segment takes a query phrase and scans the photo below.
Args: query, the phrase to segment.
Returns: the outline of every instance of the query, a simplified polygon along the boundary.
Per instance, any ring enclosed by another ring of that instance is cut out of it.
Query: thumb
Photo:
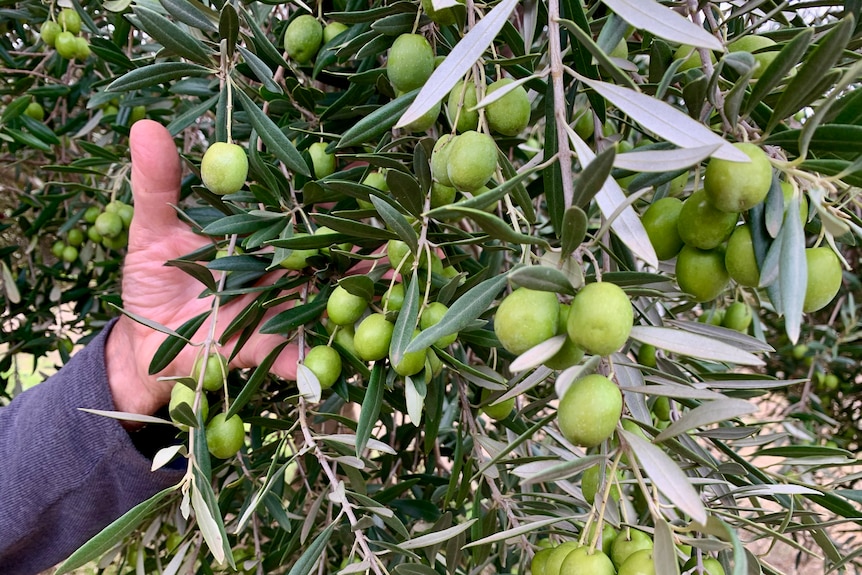
[[[130,230],[130,244],[132,248],[149,237],[163,237],[171,233],[179,222],[175,211],[172,206],[178,202],[180,190],[181,167],[176,146],[170,133],[161,125],[155,121],[143,119],[138,121],[132,126],[130,140],[132,166],[131,171],[131,182],[135,206],[135,213]]]

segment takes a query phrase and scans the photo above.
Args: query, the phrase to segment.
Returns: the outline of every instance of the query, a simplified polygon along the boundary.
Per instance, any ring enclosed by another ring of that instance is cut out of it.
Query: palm
[[[178,201],[180,178],[179,158],[172,139],[165,129],[154,122],[137,122],[132,132],[132,183],[136,209],[130,232],[129,251],[124,264],[123,289],[124,308],[129,312],[175,330],[191,318],[213,309],[214,297],[199,297],[205,288],[201,283],[178,268],[164,265],[168,261],[186,255],[207,244],[207,239],[197,235],[177,218],[173,205]],[[165,335],[137,322],[125,322],[134,343],[139,373],[146,373],[150,362],[165,339]],[[192,339],[193,346],[188,346],[158,375],[183,376],[191,373],[193,364],[210,332],[210,322],[206,322]],[[232,361],[234,367],[256,366],[282,339],[278,336],[257,334],[250,339]],[[249,297],[232,300],[220,308],[213,334],[216,341],[226,326],[249,303]],[[272,370],[284,377],[294,378],[296,370],[296,348],[287,348]],[[170,392],[171,382],[155,383],[155,395],[166,402]],[[229,342],[225,355],[230,355],[231,346]]]

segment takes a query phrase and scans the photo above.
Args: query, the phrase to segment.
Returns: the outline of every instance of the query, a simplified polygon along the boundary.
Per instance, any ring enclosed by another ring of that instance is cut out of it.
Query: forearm
[[[82,412],[79,408],[114,410],[105,357],[105,333],[80,352],[55,376],[18,396],[10,405],[0,411],[0,520],[0,573],[7,575],[36,573],[59,562],[104,527],[140,501],[179,481],[183,471],[172,470],[150,471],[151,462],[137,450],[130,437],[117,420]]]

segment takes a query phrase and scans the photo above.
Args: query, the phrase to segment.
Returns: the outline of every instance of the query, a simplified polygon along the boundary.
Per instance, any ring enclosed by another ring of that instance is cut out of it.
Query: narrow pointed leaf
[[[535,244],[547,246],[547,241],[543,238],[521,233],[516,231],[504,221],[498,217],[482,210],[460,206],[451,205],[446,207],[446,210],[468,217],[476,223],[481,230],[493,238],[513,243],[522,244]]]
[[[415,269],[405,289],[403,304],[394,327],[389,353],[391,364],[396,365],[403,359],[404,351],[413,339],[413,334],[418,323],[420,301],[419,282]]]
[[[623,87],[579,76],[579,79],[615,105],[644,127],[661,137],[683,148],[696,148],[706,146],[718,146],[718,150],[711,156],[730,161],[751,162],[747,156],[704,125],[668,104],[645,94]]]
[[[615,148],[609,147],[597,155],[584,167],[575,183],[575,188],[573,198],[572,205],[583,208],[589,204],[598,192],[602,189],[610,174],[616,154]]]
[[[163,62],[135,69],[112,81],[105,90],[112,92],[123,92],[135,90],[186,77],[201,77],[208,76],[214,73],[212,69],[194,64],[178,62]]]
[[[564,212],[561,240],[561,247],[560,260],[565,261],[580,245],[585,239],[588,227],[588,219],[586,213],[580,208],[576,206],[572,206]]]
[[[170,51],[182,57],[200,64],[208,65],[212,63],[212,54],[204,44],[165,17],[149,9],[139,6],[134,9],[135,14],[139,19],[144,31]]]
[[[470,519],[464,523],[450,527],[441,531],[429,533],[400,543],[398,546],[401,549],[414,549],[426,547],[447,541],[451,538],[469,529],[477,519]]]
[[[195,28],[212,32],[217,31],[214,14],[201,4],[199,2],[187,0],[159,0],[160,4],[164,7],[166,11],[179,21]]]
[[[268,66],[259,58],[254,53],[239,45],[238,49],[243,58],[260,82],[270,91],[278,94],[282,93],[281,87],[274,82],[272,72]]]
[[[536,265],[532,266],[524,266],[514,269],[509,276],[511,281],[514,285],[526,287],[534,290],[547,291],[555,293],[563,293],[571,295],[575,295],[575,290],[568,278],[563,272],[556,268],[548,266]]]
[[[618,430],[632,450],[643,468],[661,493],[682,511],[687,514],[697,523],[702,525],[706,523],[708,516],[702,500],[686,475],[673,460],[658,447],[636,434],[623,430]]]
[[[691,45],[697,47],[720,51],[724,50],[722,43],[702,27],[695,24],[670,8],[652,0],[603,0],[603,2],[621,18],[636,28],[648,31],[657,36],[675,43]]]
[[[614,167],[641,173],[658,172],[667,172],[689,168],[698,164],[715,153],[719,149],[719,144],[706,146],[668,150],[662,150],[636,151],[619,154],[614,158]]]
[[[173,486],[159,492],[143,502],[137,505],[106,527],[71,555],[58,569],[57,574],[63,574],[68,573],[102,557],[136,529],[154,512],[162,506],[162,501],[177,490],[178,486]]]
[[[751,414],[757,411],[757,407],[753,404],[741,399],[729,398],[705,402],[699,406],[685,413],[682,417],[671,424],[655,437],[655,442],[661,442],[687,432],[703,426]]]
[[[765,69],[752,89],[750,96],[746,100],[741,111],[741,115],[748,115],[785,77],[799,62],[804,55],[813,37],[814,31],[812,27],[807,27],[783,47],[771,63]]]
[[[459,332],[465,328],[483,313],[488,310],[499,292],[508,280],[508,276],[505,273],[484,281],[472,288],[455,301],[438,323],[428,329],[422,331],[410,344],[405,351],[405,353],[427,348],[440,338]]]
[[[633,327],[630,336],[631,338],[641,342],[653,345],[658,348],[685,356],[744,365],[757,366],[764,365],[764,361],[758,357],[726,343],[704,336],[669,328],[637,325]]]
[[[226,420],[239,413],[252,398],[268,375],[272,366],[280,354],[289,342],[285,341],[274,348],[254,370],[241,391],[231,403],[230,408],[225,415]]]
[[[805,236],[800,219],[799,209],[799,198],[795,198],[788,206],[781,232],[782,236],[779,275],[779,288],[782,295],[781,300],[781,311],[785,318],[785,329],[789,339],[795,344],[799,338],[803,317],[803,308],[807,286],[807,261],[805,251]]]
[[[181,325],[176,331],[176,335],[169,335],[166,339],[159,347],[149,365],[148,372],[151,375],[158,373],[167,367],[174,358],[187,346],[191,339],[206,319],[211,313],[207,311],[192,318]]]
[[[375,139],[392,128],[405,109],[414,101],[416,90],[407,93],[384,105],[360,120],[343,134],[335,147],[340,148],[349,147],[364,143]]]
[[[242,89],[235,89],[233,92],[235,96],[242,104],[243,109],[247,112],[249,121],[262,140],[267,146],[270,152],[283,162],[286,167],[291,170],[307,176],[311,176],[308,166],[287,136],[281,130],[257,105]]]
[[[360,458],[368,442],[379,415],[382,402],[385,383],[385,362],[375,362],[369,381],[362,404],[356,431],[356,456]]]
[[[416,232],[404,216],[394,208],[387,202],[376,196],[372,195],[369,198],[380,216],[393,231],[398,235],[401,240],[409,246],[411,252],[415,254],[418,248],[418,237]]]

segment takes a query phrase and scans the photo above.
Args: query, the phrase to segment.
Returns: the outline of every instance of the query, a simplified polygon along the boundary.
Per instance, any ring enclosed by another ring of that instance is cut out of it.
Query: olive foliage
[[[77,552],[62,569],[96,562],[122,573],[205,573],[232,568],[248,573],[454,575],[494,572],[525,573],[539,548],[571,540],[597,545],[598,525],[638,528],[653,538],[656,573],[674,574],[715,557],[730,574],[783,572],[760,554],[772,543],[803,561],[820,561],[836,572],[860,566],[860,546],[844,540],[862,515],[859,476],[847,473],[859,448],[859,252],[862,173],[862,37],[858,2],[687,2],[632,0],[460,3],[442,0],[335,0],[331,2],[71,0],[89,49],[61,55],[39,32],[60,15],[61,5],[26,0],[0,3],[0,148],[4,193],[0,279],[3,308],[0,402],[20,392],[16,369],[20,354],[67,356],[123,309],[118,283],[125,243],[87,236],[73,253],[61,251],[111,202],[130,203],[128,128],[143,116],[162,123],[176,139],[186,166],[179,212],[212,246],[171,263],[201,281],[201,293],[225,299],[252,292],[255,300],[219,339],[273,332],[304,348],[329,344],[340,353],[344,369],[330,388],[302,364],[296,382],[280,381],[260,368],[228,374],[229,416],[238,413],[247,424],[246,443],[232,458],[210,458],[201,420],[182,408],[171,414],[189,428],[156,461],[187,456],[189,472],[182,484],[142,503]],[[701,191],[709,158],[741,162],[738,142],[753,142],[767,154],[773,175],[766,198],[736,218],[750,225],[758,285],[725,282],[703,299],[679,289],[672,258],[660,261],[640,217],[654,201]],[[604,356],[573,352],[573,365],[545,366],[580,328],[570,322],[519,355],[506,351],[494,331],[495,309],[518,286],[552,293],[567,305],[586,283],[616,283],[631,301],[635,323],[623,346]],[[607,376],[623,391],[622,419],[611,437],[586,450],[565,440],[555,419],[559,400],[571,383],[594,372]],[[328,320],[327,301],[335,293],[368,303],[356,309],[392,323],[388,355],[368,363],[352,348],[354,316],[337,326]],[[201,158],[216,141],[240,144],[248,153],[248,181],[236,194],[213,194],[200,181]],[[807,279],[805,249],[825,245],[841,255],[844,283],[822,311],[803,313]],[[454,161],[469,172],[456,192],[442,186],[434,144],[457,127],[492,152],[467,161],[476,146],[462,146]],[[314,54],[291,57],[284,47],[288,24],[311,15],[324,29]],[[188,338],[212,318],[206,314],[165,330],[165,342],[150,368],[156,374],[180,351]],[[388,50],[406,33],[424,66],[437,56],[428,80],[401,55],[396,76],[387,73]],[[753,324],[742,333],[713,321],[735,301],[753,308]],[[509,119],[489,120],[516,89],[527,94]],[[257,281],[294,254],[304,257],[276,283]],[[580,479],[598,467],[601,487],[588,501]],[[769,38],[752,52],[727,50],[731,43],[755,36]],[[425,328],[420,313],[435,301],[448,309]],[[494,419],[482,409],[515,398],[514,410]],[[324,152],[336,156],[334,173],[313,163]],[[288,301],[292,306],[265,321],[264,310]],[[208,401],[224,405],[222,391]]]

